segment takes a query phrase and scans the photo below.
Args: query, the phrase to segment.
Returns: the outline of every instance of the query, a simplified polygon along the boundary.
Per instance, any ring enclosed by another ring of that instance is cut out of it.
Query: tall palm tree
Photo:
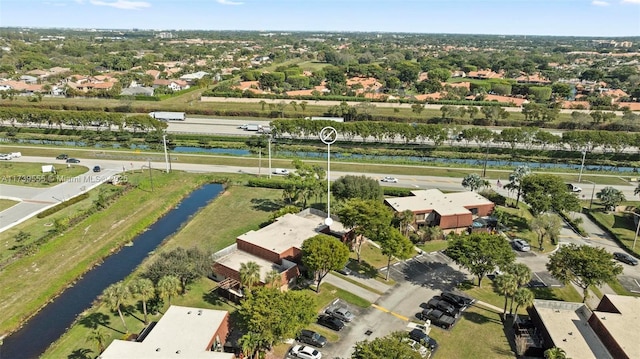
[[[140,296],[143,305],[144,321],[145,324],[148,324],[147,313],[147,301],[152,298],[155,294],[155,288],[153,283],[149,278],[138,277],[131,285],[131,291],[136,295]]]
[[[123,283],[125,282],[121,281],[116,283],[115,283],[106,288],[103,294],[103,298],[109,307],[113,310],[117,310],[123,325],[126,331],[128,332],[128,328],[124,319],[123,312],[122,314],[121,306],[123,303],[131,294],[128,286]]]
[[[409,226],[414,220],[414,212],[408,209],[403,211],[396,214],[398,218],[399,229],[402,234],[406,237],[408,237],[409,231]]]
[[[242,353],[247,357],[254,357],[261,343],[261,338],[259,333],[249,332],[245,334],[240,338],[239,337],[238,343],[241,347]]]
[[[175,276],[171,275],[166,275],[159,280],[157,285],[157,289],[159,297],[163,299],[167,298],[169,306],[171,304],[171,298],[179,294],[181,289],[181,283],[179,278]]]
[[[504,304],[503,315],[507,313],[507,308],[508,298],[514,295],[518,288],[518,284],[517,280],[515,276],[509,273],[506,273],[501,275],[496,276],[493,283],[495,290],[503,295],[505,299]]]
[[[566,353],[563,349],[556,347],[555,347],[547,349],[544,353],[544,355],[545,359],[568,359],[566,355]]]
[[[250,261],[251,262],[242,263],[239,270],[240,282],[243,288],[247,288],[250,291],[252,287],[260,282],[260,266],[256,262]]]
[[[532,274],[530,268],[526,265],[522,263],[515,263],[510,265],[506,268],[506,272],[513,275],[517,283],[517,288],[521,288],[531,281]],[[510,314],[513,314],[513,303],[515,299],[514,296],[512,296],[510,308]]]
[[[533,293],[530,289],[526,288],[519,288],[514,295],[514,299],[517,304],[515,311],[516,314],[520,306],[528,307],[532,305],[535,298]],[[511,324],[515,324],[516,317],[514,314],[514,322]]]
[[[278,270],[274,269],[274,270],[270,271],[266,274],[265,281],[266,284],[273,288],[279,288],[282,284],[282,278],[280,273]]]
[[[102,353],[103,352],[105,348],[105,344],[108,338],[108,337],[105,332],[100,329],[102,328],[94,328],[89,334],[87,339],[90,341],[94,341],[96,344],[98,349],[98,353]]]

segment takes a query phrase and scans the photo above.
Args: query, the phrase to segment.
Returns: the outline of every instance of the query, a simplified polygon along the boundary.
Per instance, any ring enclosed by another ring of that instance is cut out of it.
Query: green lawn
[[[20,202],[4,199],[0,199],[0,212],[6,209],[11,207]],[[1,252],[1,248],[0,250]]]
[[[51,163],[33,163],[6,161],[0,163],[0,184],[36,187],[50,187],[58,184],[62,181],[78,176],[89,171],[88,167],[78,164],[70,164],[70,168],[62,161],[52,160]],[[53,164],[57,173],[42,173],[42,165]]]
[[[428,253],[436,251],[440,251],[446,249],[448,246],[449,242],[445,240],[431,240],[433,241],[428,241],[423,244],[418,245],[417,247],[424,251]]]

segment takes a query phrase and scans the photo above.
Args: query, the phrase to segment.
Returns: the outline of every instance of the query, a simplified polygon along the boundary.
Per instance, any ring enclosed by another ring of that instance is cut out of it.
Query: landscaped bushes
[[[41,219],[46,217],[59,211],[65,208],[81,201],[89,197],[89,193],[83,193],[66,201],[60,203],[38,214],[37,217]]]
[[[247,186],[252,187],[258,187],[276,189],[285,189],[286,186],[290,181],[278,178],[271,179],[267,178],[254,178],[247,181]]]

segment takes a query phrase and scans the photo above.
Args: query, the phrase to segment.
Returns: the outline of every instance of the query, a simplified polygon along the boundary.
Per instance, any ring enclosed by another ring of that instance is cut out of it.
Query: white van
[[[289,173],[289,171],[287,169],[277,168],[273,171],[273,174],[284,175],[288,175]]]

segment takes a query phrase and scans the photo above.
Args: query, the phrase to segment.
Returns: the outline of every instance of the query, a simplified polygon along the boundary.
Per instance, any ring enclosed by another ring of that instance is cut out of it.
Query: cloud
[[[595,6],[609,6],[610,4],[609,2],[605,1],[597,0],[593,0],[591,4]]]
[[[230,0],[216,0],[219,4],[226,5],[242,5],[245,3],[236,1]]]
[[[117,0],[110,2],[98,0],[90,0],[90,3],[97,6],[109,6],[120,9],[131,10],[136,10],[151,7],[150,2],[140,1]]]
[[[621,3],[627,3],[636,4],[640,4],[640,0],[622,0]]]

